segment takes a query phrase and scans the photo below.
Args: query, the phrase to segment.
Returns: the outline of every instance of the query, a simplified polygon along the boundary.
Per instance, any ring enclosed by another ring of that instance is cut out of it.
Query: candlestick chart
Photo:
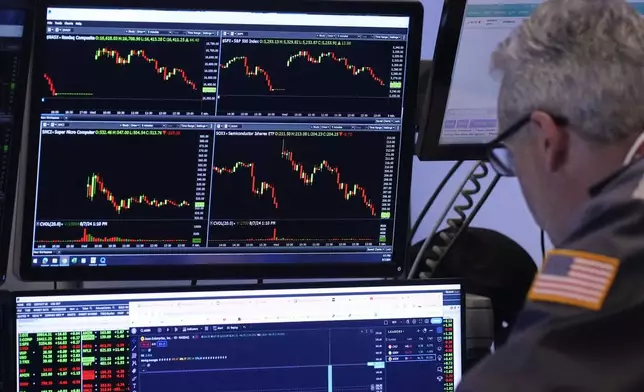
[[[313,44],[292,45],[286,44],[222,44],[219,89],[220,98],[217,111],[221,114],[245,112],[260,113],[320,113],[347,114],[349,109],[353,114],[365,113],[387,115],[400,111],[400,100],[390,98],[392,43],[370,42],[359,41],[347,42],[343,45],[320,44],[313,40]]]
[[[156,208],[170,207],[179,208],[189,207],[191,204],[188,200],[177,201],[169,199],[160,200],[144,194],[131,197],[121,198],[116,197],[110,189],[106,185],[101,175],[95,173],[88,177],[87,190],[87,198],[92,201],[96,199],[98,195],[102,195],[106,201],[110,203],[118,215],[123,211],[130,210],[135,204],[144,205]]]
[[[379,212],[378,197],[382,189],[382,183],[384,144],[381,135],[360,135],[353,136],[323,137],[263,137],[219,136],[215,144],[215,161],[212,191],[211,218],[222,219],[263,218],[296,219],[365,219],[377,218]]]
[[[85,135],[73,134],[43,135],[41,142],[41,154],[37,206],[37,220],[137,220],[192,219],[195,208],[195,177],[197,170],[197,160],[195,156],[199,141],[199,132],[183,132],[156,130],[146,130],[142,136],[139,131],[126,131],[95,130],[101,134]]]
[[[199,42],[172,43],[128,42],[97,42],[93,41],[79,42],[53,41],[48,43],[46,50],[48,55],[41,81],[43,87],[42,96],[47,101],[64,100],[69,103],[73,99],[75,106],[84,105],[95,110],[111,110],[124,108],[129,104],[133,108],[143,100],[149,100],[147,108],[154,110],[153,102],[166,101],[164,107],[169,110],[176,106],[177,110],[185,106],[181,101],[188,100],[200,101],[203,75],[203,45]]]

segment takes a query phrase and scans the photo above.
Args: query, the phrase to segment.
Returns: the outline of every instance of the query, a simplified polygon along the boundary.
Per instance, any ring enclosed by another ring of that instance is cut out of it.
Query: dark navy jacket
[[[467,373],[458,387],[457,392],[601,392],[613,391],[626,392],[644,392],[644,159],[639,159],[590,190],[591,198],[583,208],[583,212],[572,233],[558,248],[606,256],[618,261],[613,278],[606,288],[605,295],[597,309],[541,299],[528,299],[524,309],[507,344]]]

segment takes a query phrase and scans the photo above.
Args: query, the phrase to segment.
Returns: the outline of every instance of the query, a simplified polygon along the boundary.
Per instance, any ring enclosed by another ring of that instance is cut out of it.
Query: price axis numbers
[[[378,242],[380,246],[384,246],[388,245],[388,242],[390,235],[389,236],[390,230],[388,226],[388,225],[384,223],[380,225]]]
[[[392,218],[392,199],[394,191],[394,177],[396,165],[397,136],[392,135],[386,137],[385,148],[385,155],[383,171],[383,184],[381,206],[381,211],[380,215],[381,219],[388,219]]]
[[[204,213],[208,187],[208,183],[210,176],[209,164],[211,151],[210,148],[210,135],[204,133],[199,135],[197,159],[197,173],[195,195],[195,214],[194,218],[198,220],[205,219],[205,213]]]
[[[385,146],[385,154],[383,170],[383,183],[381,204],[380,217],[383,220],[388,220],[393,218],[393,197],[395,185],[394,184],[394,176],[396,168],[396,146],[398,138],[392,135],[386,137]],[[380,226],[379,239],[379,245],[386,245],[390,236],[390,232],[389,225],[383,222]]]
[[[197,169],[196,178],[194,219],[192,247],[200,247],[203,239],[205,238],[206,226],[203,222],[206,220],[206,208],[208,191],[210,186],[210,181],[211,175],[210,171],[211,147],[211,135],[204,133],[199,135],[197,158]]]
[[[389,89],[389,98],[402,98],[403,77],[405,62],[405,46],[396,44],[392,46],[390,74]]]
[[[204,73],[202,91],[203,100],[217,100],[217,90],[219,66],[219,54],[220,50],[219,45],[220,45],[219,40],[206,40],[205,43],[204,66]]]

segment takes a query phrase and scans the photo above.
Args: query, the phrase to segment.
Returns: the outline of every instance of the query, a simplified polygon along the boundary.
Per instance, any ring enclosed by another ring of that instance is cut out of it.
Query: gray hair
[[[548,0],[539,6],[528,19],[500,44],[492,56],[492,70],[503,75],[498,103],[499,124],[504,127],[535,110],[541,110],[566,118],[574,129],[587,140],[602,143],[613,142],[644,131],[644,18],[623,0]]]

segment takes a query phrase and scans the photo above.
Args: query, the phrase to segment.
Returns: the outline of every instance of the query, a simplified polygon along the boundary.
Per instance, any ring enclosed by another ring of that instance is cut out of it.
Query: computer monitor
[[[425,282],[386,284],[372,282],[339,286],[279,287],[210,288],[202,291],[168,290],[114,293],[61,292],[16,294],[13,322],[13,364],[7,382],[5,390],[25,392],[49,390],[159,392],[182,391],[292,391],[331,392],[335,391],[428,392],[453,391],[462,374],[463,328],[463,290],[458,282]]]
[[[542,1],[538,0],[467,0],[457,0],[447,4],[445,9],[450,11],[445,16],[443,26],[439,31],[434,59],[434,72],[427,127],[420,130],[418,153],[421,160],[472,160],[485,159],[485,143],[492,141],[498,135],[497,118],[497,101],[501,80],[490,74],[490,56],[496,48]],[[644,12],[644,2],[640,1],[630,2],[640,13]]]
[[[417,130],[425,128],[423,124],[427,123],[427,117],[428,111],[426,110],[429,104],[431,80],[432,74],[432,60],[421,60],[419,66],[419,72],[417,94],[416,126]]]
[[[29,58],[31,48],[32,16],[31,3],[26,1],[0,1],[0,276],[0,285],[4,282],[8,263],[10,242],[11,242],[20,147],[23,127],[23,116],[25,109],[26,80],[28,76]]]
[[[155,4],[159,10],[117,7],[83,8],[47,4],[36,27],[32,121],[30,133],[24,232],[20,273],[24,279],[45,280],[144,279],[172,278],[373,276],[394,275],[401,270],[404,256],[410,188],[417,72],[423,7],[419,2],[301,2],[287,7],[266,2],[261,10],[196,11],[163,9],[166,4]],[[180,6],[193,9],[189,0]]]
[[[451,4],[452,9],[445,24],[446,28],[440,31],[436,43],[435,68],[432,89],[428,126],[422,130],[424,138],[419,147],[421,159],[438,160],[485,159],[484,145],[497,135],[497,103],[500,81],[490,74],[490,59],[493,51],[539,4],[540,0],[467,0],[460,0]]]

